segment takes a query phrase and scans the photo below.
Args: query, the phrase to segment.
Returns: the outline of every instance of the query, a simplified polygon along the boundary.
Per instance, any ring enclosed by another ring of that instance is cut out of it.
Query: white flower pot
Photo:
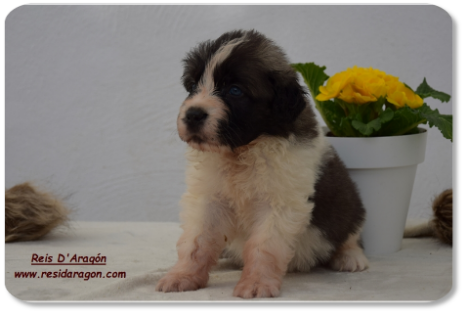
[[[420,128],[420,134],[385,137],[353,138],[341,137],[326,137],[335,149],[347,168],[352,179],[358,187],[366,212],[366,222],[363,229],[362,238],[366,254],[382,254],[400,251],[417,167],[418,164],[424,161],[427,136],[427,131]],[[324,128],[326,134],[329,130]]]

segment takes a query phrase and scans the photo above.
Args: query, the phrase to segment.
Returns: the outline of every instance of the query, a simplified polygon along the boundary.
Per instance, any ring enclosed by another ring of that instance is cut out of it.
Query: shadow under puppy
[[[365,212],[357,191],[342,162],[327,141],[318,125],[304,89],[298,82],[298,77],[282,50],[271,41],[256,31],[232,31],[224,34],[216,40],[203,42],[191,51],[184,60],[183,84],[189,94],[180,108],[177,123],[180,138],[189,145],[186,155],[188,162],[186,177],[187,191],[183,196],[181,217],[183,233],[177,244],[179,262],[157,283],[156,290],[166,292],[195,290],[207,286],[210,270],[216,263],[223,249],[243,266],[242,275],[234,290],[234,295],[245,298],[260,297],[274,297],[279,295],[283,275],[288,271],[307,271],[319,263],[328,264],[333,269],[341,271],[360,271],[368,268],[368,261],[364,254],[360,241],[360,233],[364,222]]]

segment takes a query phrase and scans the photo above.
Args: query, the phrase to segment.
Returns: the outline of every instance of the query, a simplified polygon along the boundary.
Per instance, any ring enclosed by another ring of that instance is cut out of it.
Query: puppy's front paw
[[[156,291],[166,292],[170,292],[193,291],[205,287],[207,282],[207,278],[194,275],[177,273],[169,273],[161,279],[160,279],[156,286]]]
[[[277,297],[280,292],[280,286],[277,282],[267,281],[256,279],[241,279],[236,286],[233,293],[234,296],[244,298],[255,298],[266,297]]]

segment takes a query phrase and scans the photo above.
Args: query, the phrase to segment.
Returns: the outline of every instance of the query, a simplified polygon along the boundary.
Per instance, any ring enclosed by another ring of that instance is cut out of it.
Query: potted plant
[[[353,67],[329,77],[325,72],[326,67],[320,67],[313,63],[299,63],[292,66],[302,75],[318,110],[327,126],[324,129],[328,140],[338,153],[348,169],[351,177],[357,185],[367,212],[367,216],[362,235],[365,250],[367,254],[379,254],[395,252],[400,249],[417,167],[424,159],[427,135],[427,131],[418,126],[425,123],[431,127],[436,126],[444,137],[453,141],[452,132],[452,116],[440,114],[437,109],[433,110],[423,100],[431,97],[447,103],[450,99],[450,95],[431,88],[425,79],[415,91],[397,78],[377,69]]]

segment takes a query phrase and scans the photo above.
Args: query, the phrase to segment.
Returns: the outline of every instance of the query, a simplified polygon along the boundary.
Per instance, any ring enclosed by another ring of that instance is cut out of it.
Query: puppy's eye
[[[229,91],[229,94],[233,96],[242,96],[243,94],[242,90],[238,87],[236,86],[232,86]]]
[[[191,92],[195,92],[197,90],[198,86],[199,85],[195,83],[195,84],[192,85]]]

